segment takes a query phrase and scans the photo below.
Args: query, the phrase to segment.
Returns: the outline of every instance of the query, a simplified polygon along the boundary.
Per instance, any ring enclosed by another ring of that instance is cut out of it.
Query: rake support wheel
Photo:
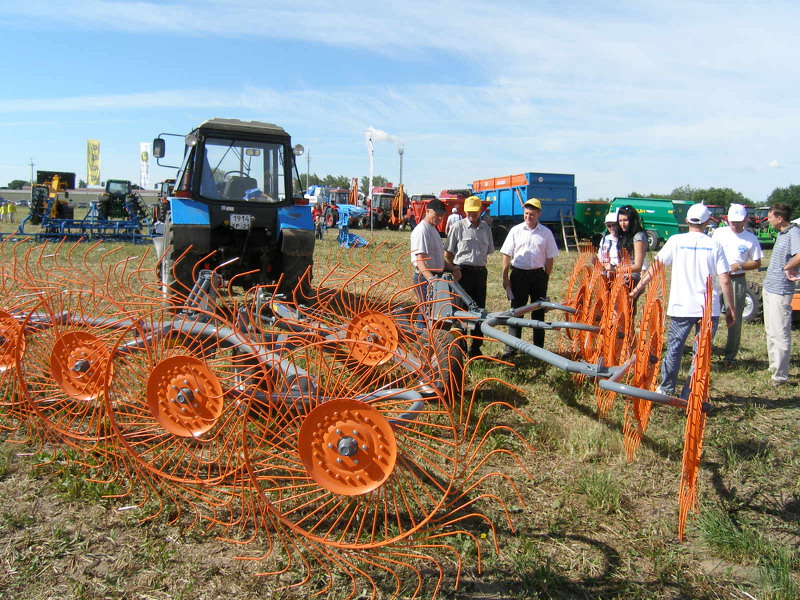
[[[705,308],[696,342],[696,350],[693,363],[694,368],[690,384],[690,390],[686,412],[686,420],[684,446],[679,494],[679,524],[678,529],[679,539],[683,541],[686,520],[689,512],[695,511],[697,507],[697,482],[704,435],[706,416],[702,406],[709,398],[712,343],[712,289],[711,276],[707,284]]]

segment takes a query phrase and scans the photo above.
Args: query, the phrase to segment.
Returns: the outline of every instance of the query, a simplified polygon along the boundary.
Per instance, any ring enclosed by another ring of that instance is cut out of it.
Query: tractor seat
[[[244,176],[232,176],[227,181],[223,192],[223,196],[225,199],[236,200],[243,200],[247,190],[259,187],[256,178]]]

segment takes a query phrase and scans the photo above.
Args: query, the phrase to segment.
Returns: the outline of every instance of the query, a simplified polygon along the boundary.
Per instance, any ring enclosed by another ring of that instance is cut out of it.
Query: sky
[[[280,3],[269,0],[24,0],[0,0],[0,185],[31,177],[31,169],[71,171],[86,180],[86,140],[101,141],[101,178],[139,180],[139,146],[164,132],[184,135],[209,117],[276,122],[310,152],[298,164],[301,172],[362,177],[370,170],[365,132],[373,129],[375,172],[398,184],[400,160],[398,146],[403,145],[403,182],[409,195],[469,186],[474,180],[526,172],[575,174],[579,199],[625,196],[631,193],[667,193],[679,186],[732,188],[759,204],[776,188],[798,183],[800,106],[799,5],[795,2],[570,1],[395,0]],[[152,165],[150,183],[175,175],[173,170]],[[179,138],[170,138],[167,152],[178,151]]]

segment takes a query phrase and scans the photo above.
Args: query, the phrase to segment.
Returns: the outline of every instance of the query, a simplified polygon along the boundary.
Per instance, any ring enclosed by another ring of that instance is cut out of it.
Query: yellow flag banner
[[[100,185],[100,140],[87,140],[87,186]]]

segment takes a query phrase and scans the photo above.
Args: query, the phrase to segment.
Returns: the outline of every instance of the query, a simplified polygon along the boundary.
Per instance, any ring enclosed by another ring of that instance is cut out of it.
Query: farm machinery
[[[351,598],[362,592],[389,597],[434,597],[446,580],[457,587],[463,565],[474,560],[480,572],[483,549],[498,551],[497,529],[514,530],[511,505],[525,506],[512,471],[524,477],[531,448],[520,431],[531,422],[497,390],[512,387],[492,377],[470,384],[469,369],[474,360],[502,362],[489,357],[467,359],[467,338],[476,335],[495,340],[596,384],[599,414],[607,412],[617,393],[626,398],[626,450],[631,460],[645,431],[653,401],[679,407],[687,412],[679,531],[694,504],[708,388],[711,311],[701,327],[698,357],[688,401],[652,393],[662,345],[664,275],[657,271],[635,323],[623,266],[611,282],[583,254],[575,266],[564,305],[543,301],[511,311],[489,312],[477,307],[454,280],[436,279],[425,301],[420,303],[401,249],[378,244],[334,253],[317,262],[314,287],[308,270],[287,293],[283,280],[233,291],[250,274],[242,270],[228,280],[236,260],[220,261],[217,248],[199,256],[193,248],[173,258],[171,282],[165,281],[162,259],[154,276],[149,251],[140,257],[124,257],[121,249],[48,243],[37,245],[3,243],[0,285],[0,417],[10,439],[48,446],[57,461],[71,461],[95,481],[105,481],[147,520],[164,513],[185,528],[202,527],[236,542],[242,558],[263,561],[272,577],[290,587],[312,585],[320,595],[345,581]],[[562,331],[561,353],[541,349],[501,331],[508,325]],[[564,321],[533,321],[524,316],[539,307],[565,313]],[[190,290],[179,284],[181,272],[194,274]],[[513,438],[513,450],[495,441]],[[466,539],[478,553],[462,551]]]
[[[130,181],[118,180],[107,180],[105,191],[96,202],[92,202],[85,216],[75,219],[74,206],[69,199],[69,189],[75,188],[75,174],[49,171],[37,171],[37,183],[32,187],[29,213],[21,223],[17,231],[12,237],[19,239],[26,237],[37,241],[70,239],[93,240],[118,240],[136,243],[147,241],[150,237],[151,220],[146,207],[138,193],[132,192]],[[26,225],[35,225],[41,227],[38,232],[25,231]]]
[[[157,241],[158,253],[163,255],[160,265],[160,276],[166,290],[175,287],[187,293],[195,282],[192,269],[200,257],[210,256],[204,267],[219,269],[219,274],[229,280],[234,279],[245,288],[281,280],[286,289],[292,288],[311,265],[315,241],[311,210],[301,193],[295,200],[292,190],[292,170],[295,160],[304,150],[299,144],[293,148],[289,134],[276,124],[216,118],[204,122],[184,138],[183,160],[178,169],[173,195],[167,199],[162,238]],[[166,152],[165,137],[176,134],[161,134],[153,143],[153,154],[161,164]]]

